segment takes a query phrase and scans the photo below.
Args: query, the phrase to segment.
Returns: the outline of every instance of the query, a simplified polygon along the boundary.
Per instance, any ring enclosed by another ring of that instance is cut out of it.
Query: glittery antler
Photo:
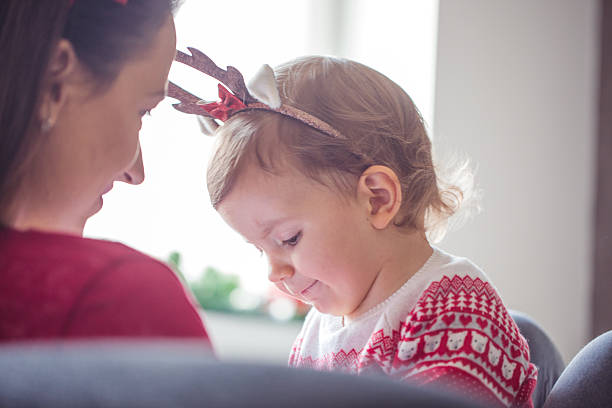
[[[174,104],[172,106],[180,112],[197,115],[200,126],[202,131],[205,135],[212,136],[218,127],[218,126],[213,115],[206,111],[202,106],[202,100],[198,97],[194,95],[173,83],[169,81],[168,88],[168,96],[180,101],[180,103]]]
[[[258,101],[252,97],[247,89],[243,76],[235,67],[229,65],[225,71],[217,66],[210,58],[200,51],[194,48],[188,47],[192,55],[191,56],[178,50],[175,60],[192,67],[218,80],[229,88],[235,96],[236,96],[246,105]]]
[[[184,113],[193,114],[213,117],[209,113],[204,110],[199,103],[201,99],[173,83],[169,81],[168,88],[168,96],[172,98],[176,99],[180,101],[180,103],[174,104],[174,108]]]
[[[210,58],[200,51],[194,48],[187,47],[191,55],[177,50],[175,60],[193,68],[205,74],[218,80],[229,88],[235,97],[239,99],[242,104],[246,105],[253,103],[258,102],[249,92],[242,75],[235,67],[229,66],[224,70],[217,66]],[[168,89],[168,96],[179,100],[180,103],[172,105],[178,110],[182,112],[212,118],[219,118],[219,116],[209,113],[204,107],[206,102],[175,84],[170,81]]]

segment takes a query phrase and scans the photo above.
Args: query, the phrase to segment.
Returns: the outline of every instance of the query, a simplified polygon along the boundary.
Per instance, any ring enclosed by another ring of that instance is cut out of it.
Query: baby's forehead
[[[265,151],[259,148],[253,149],[249,149],[242,158],[240,163],[235,172],[235,183],[244,180],[250,180],[250,182],[262,183],[278,183],[283,180],[293,180],[293,182],[306,182],[309,178],[300,162],[291,153],[285,149],[278,147],[276,149]]]
[[[270,220],[299,213],[304,207],[310,205],[317,194],[312,185],[305,181],[302,176],[281,175],[271,174],[255,167],[244,172],[241,178],[237,181],[232,189],[216,208],[222,217],[234,228],[240,231],[249,239],[253,239],[250,234],[257,235],[260,230],[264,228]]]
[[[263,168],[255,163],[249,163],[238,173],[233,187],[253,196],[264,195],[280,195],[289,194],[293,197],[299,198],[306,190],[310,191],[318,187],[316,182],[307,176],[297,168],[290,165],[285,165],[272,169]]]

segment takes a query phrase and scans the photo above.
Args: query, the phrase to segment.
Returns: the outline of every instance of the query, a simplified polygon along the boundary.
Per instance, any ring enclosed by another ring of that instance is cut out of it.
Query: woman
[[[136,185],[144,180],[144,171],[138,136],[143,115],[155,107],[165,96],[168,72],[175,53],[174,0],[3,0],[0,6],[0,50],[5,62],[0,69],[0,262],[0,338],[6,341],[33,339],[114,336],[196,337],[208,345],[207,333],[197,312],[176,276],[167,266],[120,244],[82,238],[84,224],[103,204],[102,196],[118,181]]]

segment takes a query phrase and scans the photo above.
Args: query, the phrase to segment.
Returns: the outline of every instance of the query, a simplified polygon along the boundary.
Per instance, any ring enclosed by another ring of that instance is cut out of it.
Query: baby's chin
[[[329,305],[324,304],[324,302],[312,302],[308,304],[310,304],[320,313],[334,316],[341,317],[345,315],[342,311],[337,308],[332,307]]]

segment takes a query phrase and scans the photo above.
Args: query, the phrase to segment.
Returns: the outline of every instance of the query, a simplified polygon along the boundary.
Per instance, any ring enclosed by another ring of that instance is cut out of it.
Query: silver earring
[[[50,119],[51,118],[46,118],[42,123],[40,128],[42,133],[46,133],[50,131],[52,129],[53,125]]]

